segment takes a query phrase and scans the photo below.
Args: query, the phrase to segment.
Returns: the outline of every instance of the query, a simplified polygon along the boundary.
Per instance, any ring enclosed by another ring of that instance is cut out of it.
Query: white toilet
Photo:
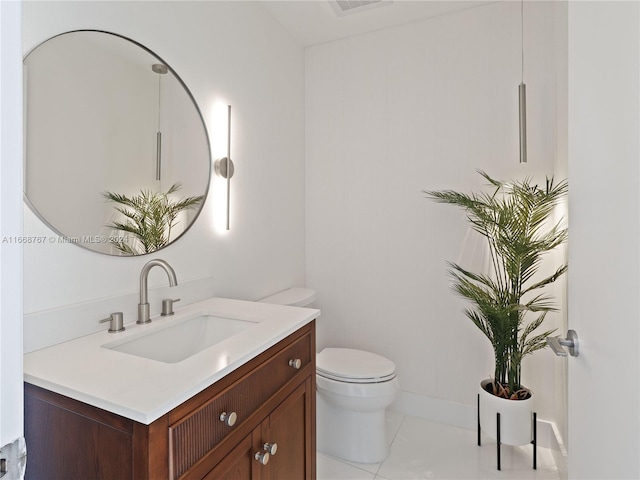
[[[381,461],[388,455],[388,445],[386,435],[385,410],[396,398],[399,386],[394,363],[382,356],[365,351],[343,348],[325,348],[316,355],[317,409],[317,449],[332,456],[359,463],[376,463]],[[263,299],[260,302],[297,306],[309,306],[315,298],[315,290],[303,288],[292,288]]]

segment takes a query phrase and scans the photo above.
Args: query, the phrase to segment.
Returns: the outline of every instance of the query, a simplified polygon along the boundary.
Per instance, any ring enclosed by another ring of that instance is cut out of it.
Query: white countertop
[[[145,424],[152,422],[319,316],[320,310],[219,298],[212,298],[176,309],[176,315],[170,317],[152,316],[152,322],[146,325],[126,324],[124,332],[108,334],[106,323],[104,331],[29,353],[24,356],[24,381]],[[255,325],[178,363],[165,363],[105,348],[102,345],[162,328],[187,315],[195,314],[221,316],[253,321]]]

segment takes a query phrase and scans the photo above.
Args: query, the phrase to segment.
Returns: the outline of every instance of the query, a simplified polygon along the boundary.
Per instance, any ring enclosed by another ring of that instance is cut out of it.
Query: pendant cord
[[[524,83],[524,16],[523,12],[524,0],[521,0],[521,83]]]
[[[521,78],[521,82],[518,88],[519,114],[519,128],[520,150],[520,163],[527,163],[526,116],[526,86],[524,83],[524,0],[521,0]]]
[[[160,127],[161,107],[161,77],[162,76],[158,75],[158,111],[157,126],[157,130],[160,131]]]

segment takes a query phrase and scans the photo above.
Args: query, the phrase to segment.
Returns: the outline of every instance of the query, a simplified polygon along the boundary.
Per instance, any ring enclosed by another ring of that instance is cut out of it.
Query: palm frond
[[[127,241],[117,240],[112,240],[112,244],[123,253],[130,255],[146,254],[161,249],[169,243],[171,236],[171,230],[176,224],[176,218],[181,211],[198,207],[202,202],[205,196],[197,196],[189,197],[179,200],[174,200],[169,197],[181,189],[181,183],[175,183],[165,192],[153,192],[149,190],[141,190],[139,194],[131,197],[125,195],[107,191],[102,194],[105,199],[118,204],[113,208],[124,217],[126,221],[115,221],[106,226],[131,234]]]

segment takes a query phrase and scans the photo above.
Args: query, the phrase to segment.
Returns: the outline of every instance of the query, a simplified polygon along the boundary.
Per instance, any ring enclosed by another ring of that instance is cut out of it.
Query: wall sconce
[[[226,179],[227,186],[226,207],[226,230],[229,230],[230,206],[230,180],[234,173],[234,165],[231,159],[231,105],[228,105],[227,140],[227,156],[216,160],[214,165],[216,174]]]

